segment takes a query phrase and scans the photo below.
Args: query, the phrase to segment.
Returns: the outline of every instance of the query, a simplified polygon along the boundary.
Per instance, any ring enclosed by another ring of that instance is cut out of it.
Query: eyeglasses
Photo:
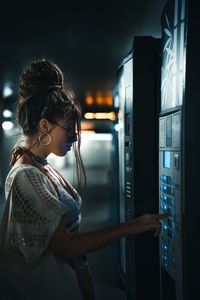
[[[50,120],[49,121],[62,128],[68,132],[74,135],[75,136],[77,136],[77,132],[75,132],[74,128],[71,126],[65,127],[58,123],[54,121]],[[54,128],[53,126],[52,130]]]

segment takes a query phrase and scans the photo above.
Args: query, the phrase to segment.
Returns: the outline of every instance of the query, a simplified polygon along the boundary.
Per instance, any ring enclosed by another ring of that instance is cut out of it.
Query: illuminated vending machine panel
[[[173,280],[176,281],[177,273],[181,273],[181,230],[180,232],[181,224],[181,153],[181,111],[178,111],[166,116],[160,117],[159,122],[159,137],[160,135],[159,144],[159,213],[170,213],[171,216],[161,221],[162,227],[160,238],[160,260],[162,268],[164,268]],[[174,289],[175,287],[175,281],[174,283]]]
[[[159,213],[170,213],[170,217],[161,221],[162,227],[160,238],[160,262],[161,294],[161,300],[181,300],[183,296],[183,243],[182,220],[183,192],[183,149],[182,141],[183,135],[183,127],[184,121],[183,114],[184,108],[185,73],[186,57],[186,20],[185,16],[186,8],[186,4],[185,0],[169,0],[164,8],[162,16],[162,56],[161,79],[161,111],[159,121]]]
[[[200,244],[199,240],[200,232],[200,222],[199,213],[200,209],[199,192],[200,150],[200,103],[199,99],[200,89],[199,78],[200,62],[199,58],[200,40],[200,35],[198,34],[200,27],[200,20],[199,16],[200,6],[200,1],[180,0],[169,0],[164,8],[162,16],[162,66],[161,89],[161,111],[159,117],[159,212],[170,212],[171,216],[167,219],[162,221],[162,231],[160,237],[160,247],[161,300],[181,300],[200,299],[199,278],[199,271],[200,267],[199,262]]]

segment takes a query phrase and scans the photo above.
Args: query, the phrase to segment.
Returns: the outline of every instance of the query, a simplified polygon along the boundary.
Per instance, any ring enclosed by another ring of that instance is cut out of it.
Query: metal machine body
[[[157,148],[158,150],[157,121],[159,109],[158,107],[160,100],[159,96],[160,72],[160,40],[149,37],[135,37],[132,50],[129,55],[125,58],[119,67],[118,74],[119,126],[118,145],[119,143],[119,193],[120,197],[119,202],[120,222],[129,221],[145,213],[156,213],[158,210],[157,171],[158,167]],[[159,288],[159,265],[158,244],[153,238],[151,234],[146,234],[136,237],[130,236],[121,240],[120,255],[121,274],[126,284],[128,295],[128,299],[144,299],[147,297],[155,299],[159,299],[159,291],[154,289],[156,284]]]
[[[169,0],[163,11],[162,18],[162,62],[161,85],[161,110],[159,118],[159,212],[171,212],[171,217],[162,221],[162,231],[160,237],[160,280],[161,300],[181,300],[200,299],[200,293],[198,285],[199,277],[199,258],[200,244],[199,240],[200,228],[200,219],[198,215],[200,207],[199,195],[200,141],[199,135],[200,131],[200,111],[199,96],[200,92],[199,77],[199,73],[200,65],[199,61],[200,45],[200,38],[198,32],[200,28],[199,13],[199,5],[198,1],[177,0]]]

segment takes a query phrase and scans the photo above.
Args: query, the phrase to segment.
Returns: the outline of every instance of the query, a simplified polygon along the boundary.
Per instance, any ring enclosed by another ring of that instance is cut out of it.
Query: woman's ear
[[[47,119],[41,119],[39,122],[39,128],[41,132],[46,132],[50,131],[51,127],[51,125],[48,121]]]

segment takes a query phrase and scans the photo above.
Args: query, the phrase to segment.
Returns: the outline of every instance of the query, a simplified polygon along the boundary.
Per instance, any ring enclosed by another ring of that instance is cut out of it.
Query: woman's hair
[[[84,183],[86,183],[85,169],[81,158],[80,151],[81,135],[80,137],[81,125],[81,109],[79,104],[75,100],[74,92],[69,90],[64,90],[64,80],[62,72],[57,65],[50,61],[43,59],[32,62],[22,74],[21,77],[21,82],[19,88],[19,100],[17,108],[17,120],[23,131],[23,134],[27,137],[33,137],[37,135],[39,121],[44,118],[51,122],[52,121],[56,122],[62,119],[74,119],[77,132],[77,142],[73,144],[74,151],[76,159],[76,165],[78,184],[80,188],[81,186],[82,179],[84,179]]]

